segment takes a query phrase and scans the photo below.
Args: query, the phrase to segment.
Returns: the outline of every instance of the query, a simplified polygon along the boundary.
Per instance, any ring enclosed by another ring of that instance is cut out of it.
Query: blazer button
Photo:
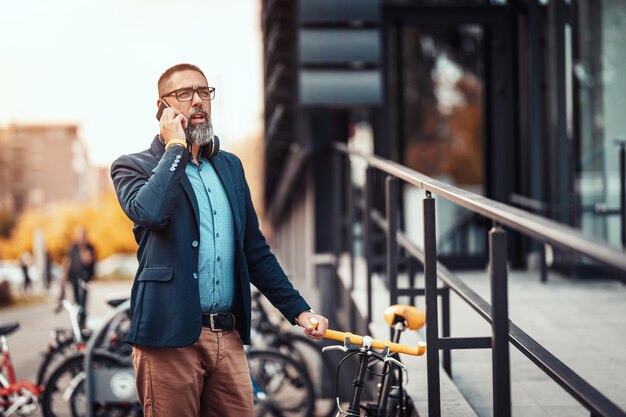
[[[198,279],[198,277],[197,273],[194,272],[192,275],[194,279]]]
[[[197,245],[199,244],[197,240],[194,240],[192,243],[192,245],[194,248],[199,246]]]

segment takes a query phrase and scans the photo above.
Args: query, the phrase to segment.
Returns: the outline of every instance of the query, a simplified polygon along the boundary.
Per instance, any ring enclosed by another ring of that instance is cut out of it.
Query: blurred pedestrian
[[[32,258],[30,252],[23,252],[20,257],[20,266],[22,270],[23,274],[23,291],[26,295],[32,288],[32,281],[29,270],[31,263]]]
[[[49,291],[51,285],[52,277],[52,260],[49,251],[46,250],[44,254],[44,271],[43,276],[44,280],[44,284],[46,291]]]
[[[63,262],[63,271],[60,282],[61,291],[59,298],[59,306],[65,297],[65,287],[67,280],[71,284],[73,291],[75,303],[79,306],[79,326],[84,329],[86,327],[87,305],[87,300],[89,284],[95,273],[95,266],[96,254],[94,246],[89,242],[86,228],[79,226],[75,229],[74,240],[69,247]]]

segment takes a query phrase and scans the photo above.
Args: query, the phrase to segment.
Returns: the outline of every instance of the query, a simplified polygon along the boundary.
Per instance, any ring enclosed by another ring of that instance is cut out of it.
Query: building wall
[[[93,168],[89,164],[87,150],[78,135],[79,126],[75,124],[12,124],[5,128],[0,128],[0,202],[5,210],[15,215],[27,208],[41,207],[49,203],[62,200],[77,201],[85,201],[93,197],[97,192],[97,183],[94,178]]]
[[[285,210],[285,219],[275,231],[273,248],[281,264],[289,276],[297,282],[303,282],[310,288],[315,288],[314,273],[314,266],[312,260],[314,253],[313,243],[315,239],[314,232],[314,194],[310,176],[306,181],[308,185],[302,188],[297,198],[291,200],[290,207]]]

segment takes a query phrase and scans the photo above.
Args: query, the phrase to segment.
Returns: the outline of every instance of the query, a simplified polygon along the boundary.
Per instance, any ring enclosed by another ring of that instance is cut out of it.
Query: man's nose
[[[197,107],[202,105],[203,101],[197,91],[195,91],[193,92],[192,101],[192,105],[193,107]]]

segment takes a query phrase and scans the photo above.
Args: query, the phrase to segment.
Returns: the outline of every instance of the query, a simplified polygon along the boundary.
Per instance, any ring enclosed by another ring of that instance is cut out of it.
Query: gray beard
[[[209,118],[205,124],[193,125],[190,123],[186,129],[186,133],[188,141],[193,145],[197,145],[201,146],[206,145],[211,142],[214,138],[214,131],[211,120]]]

